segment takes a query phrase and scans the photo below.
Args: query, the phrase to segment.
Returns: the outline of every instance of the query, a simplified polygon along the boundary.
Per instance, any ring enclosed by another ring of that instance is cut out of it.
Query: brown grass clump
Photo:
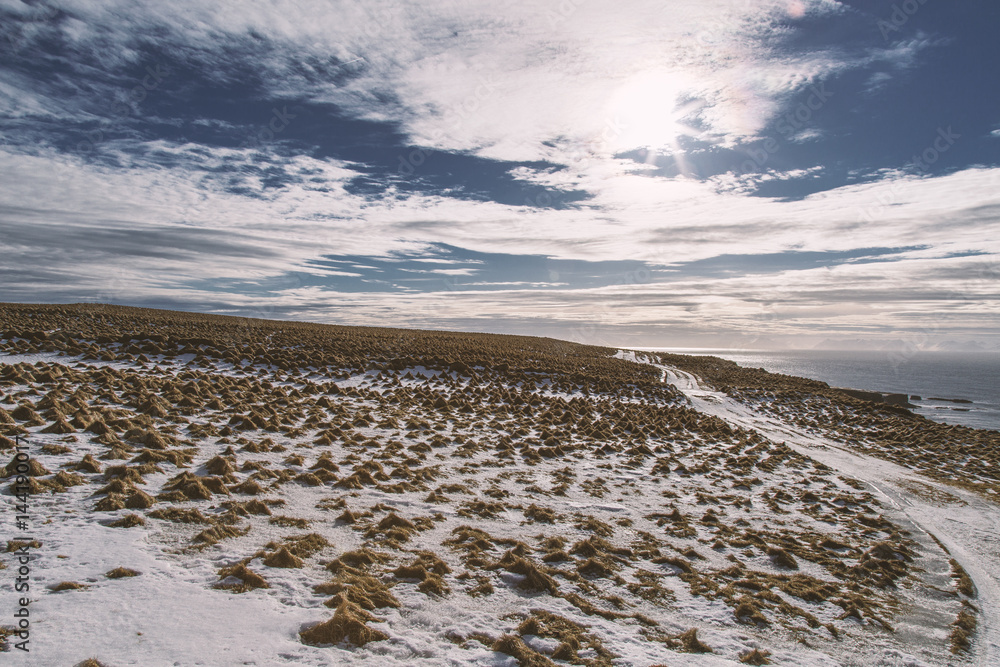
[[[128,528],[146,525],[145,519],[137,514],[130,513],[115,521],[108,524],[109,527],[115,527]]]
[[[311,486],[321,486],[325,482],[317,475],[310,472],[303,472],[293,477],[294,481],[302,483]]]
[[[116,511],[125,508],[125,497],[121,494],[115,493],[111,493],[96,503],[95,508],[96,511]]]
[[[286,516],[284,515],[277,515],[279,516],[274,516],[269,519],[269,524],[278,525],[283,527],[302,528],[307,528],[310,522],[306,519]]]
[[[120,566],[104,574],[106,578],[112,579],[125,578],[139,576],[141,572]]]
[[[476,500],[463,503],[457,511],[458,515],[465,517],[472,518],[478,517],[490,519],[496,518],[507,509],[505,504],[497,502],[488,502]]]
[[[508,634],[502,636],[493,643],[492,650],[512,656],[518,661],[520,667],[555,667],[555,663],[547,657],[525,644],[521,637],[516,635]]]
[[[634,575],[638,581],[627,584],[627,590],[634,595],[655,604],[662,605],[667,605],[676,600],[676,597],[673,591],[663,586],[661,582],[663,576],[649,571],[639,569],[634,572]]]
[[[208,546],[213,545],[224,539],[245,535],[250,529],[250,525],[242,530],[232,526],[216,525],[212,527],[202,531],[193,538],[194,542],[199,543],[203,546]]]
[[[677,636],[676,639],[680,641],[683,652],[696,653],[710,653],[714,651],[711,648],[699,640],[696,628],[692,628],[687,631]]]
[[[971,645],[971,640],[975,633],[977,626],[977,617],[973,612],[975,608],[965,602],[965,607],[960,611],[956,620],[952,624],[952,630],[949,636],[950,650],[954,654],[969,652]]]
[[[172,507],[168,507],[155,510],[149,513],[148,517],[179,523],[211,524],[212,520],[202,514],[199,509],[195,508],[188,509]]]
[[[325,566],[329,571],[336,573],[345,569],[362,568],[366,568],[374,564],[383,564],[391,559],[391,555],[381,552],[377,552],[365,547],[359,550],[345,552]]]
[[[365,622],[375,620],[375,618],[355,605],[345,602],[338,607],[332,618],[299,633],[303,643],[315,646],[336,645],[346,640],[357,646],[362,646],[369,642],[378,641],[388,639],[388,635],[381,631],[367,626]]]
[[[269,588],[269,584],[262,576],[246,567],[245,563],[240,562],[233,566],[225,567],[217,570],[221,580],[212,586],[218,589],[230,590],[235,593],[241,593],[260,588]],[[224,582],[230,578],[238,579],[240,583],[232,582]]]
[[[286,536],[284,543],[280,545],[273,542],[267,544],[266,548],[276,549],[280,547],[287,549],[292,554],[301,558],[308,558],[325,548],[332,546],[328,540],[318,533],[309,533],[309,534],[297,536]]]
[[[523,580],[518,584],[518,588],[531,592],[547,592],[555,596],[558,592],[558,586],[552,577],[542,572],[536,567],[529,564]]]
[[[744,596],[738,602],[734,610],[734,615],[738,622],[750,624],[766,625],[770,625],[769,621],[762,613],[756,601],[748,596]]]
[[[378,531],[387,531],[391,529],[400,529],[406,531],[416,531],[416,525],[412,522],[395,514],[394,512],[391,512],[381,520],[377,525]]]
[[[458,577],[459,579],[466,578],[474,578],[477,584],[465,590],[470,597],[478,597],[492,595],[495,590],[489,577],[484,575],[476,575],[473,577],[467,573]]]
[[[576,569],[582,575],[594,578],[607,578],[613,575],[615,571],[614,566],[607,560],[600,558],[589,558],[578,563]]]
[[[245,495],[259,495],[265,492],[265,490],[255,479],[249,479],[231,488],[233,492]]]
[[[263,559],[263,563],[269,567],[282,568],[300,568],[304,567],[304,561],[290,552],[286,547],[282,546],[276,551],[268,555]]]
[[[206,469],[211,475],[225,476],[233,474],[236,470],[228,459],[216,456],[205,463]]]
[[[74,667],[109,667],[95,658],[89,658],[76,664]]]
[[[972,598],[976,597],[975,587],[971,578],[961,564],[953,558],[949,560],[952,570],[952,577],[955,581],[957,590],[962,594],[968,597]]]
[[[756,648],[751,651],[744,653],[740,655],[740,662],[744,664],[755,665],[759,666],[771,664],[771,661],[769,660],[770,652],[761,650]]]
[[[87,481],[83,476],[76,474],[61,471],[56,473],[52,480],[53,481],[63,487],[71,487],[83,484]]]
[[[444,597],[450,594],[451,589],[441,576],[429,572],[422,582],[418,586],[419,591],[426,594],[440,597]]]
[[[141,490],[136,490],[135,492],[127,497],[125,501],[125,507],[129,509],[147,509],[153,506],[157,502],[153,497]]]
[[[29,476],[37,477],[51,474],[51,472],[38,461],[32,458],[27,463],[28,470],[25,474]],[[17,467],[23,464],[14,457],[3,470],[3,472],[0,476],[5,478],[17,474]]]
[[[125,482],[142,484],[145,483],[139,468],[140,466],[114,465],[109,467],[104,471],[104,476],[106,480],[117,478]],[[147,466],[156,467],[151,464],[142,464],[142,467]]]
[[[321,594],[331,594],[335,596],[326,602],[326,606],[335,607],[339,606],[342,602],[347,601],[369,610],[380,608],[398,608],[401,604],[392,594],[388,586],[380,580],[369,575],[343,573],[335,579],[318,585],[313,588],[314,592]]]
[[[111,482],[97,490],[93,495],[109,495],[113,494],[126,496],[139,490],[131,481],[127,481],[120,479],[113,479]]]
[[[558,516],[555,511],[550,508],[545,507],[541,507],[533,503],[527,508],[522,511],[525,517],[534,522],[554,524],[558,520]]]
[[[783,549],[779,548],[768,548],[768,554],[772,562],[778,567],[788,569],[798,569],[798,564],[793,556]]]
[[[552,654],[552,658],[577,663],[582,662],[577,652],[585,647],[597,654],[596,659],[588,659],[583,663],[593,665],[610,665],[614,655],[607,651],[597,637],[586,632],[582,626],[565,617],[540,609],[535,609],[518,627],[518,634],[522,636],[531,635],[559,640],[560,644]]]
[[[48,587],[51,592],[59,592],[69,590],[80,590],[89,588],[89,585],[68,581],[64,581],[57,584],[52,585]]]
[[[270,516],[272,513],[269,507],[263,502],[257,499],[252,499],[248,501],[227,501],[222,505],[236,516],[246,516],[255,515]]]
[[[16,552],[23,547],[29,547],[35,549],[41,548],[42,543],[37,540],[26,541],[22,540],[9,540],[6,544],[6,553]]]

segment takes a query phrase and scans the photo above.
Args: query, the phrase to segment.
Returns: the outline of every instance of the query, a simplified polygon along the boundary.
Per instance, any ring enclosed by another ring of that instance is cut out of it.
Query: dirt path
[[[1000,665],[1000,506],[973,493],[937,482],[896,464],[850,451],[837,442],[805,432],[796,426],[756,412],[722,393],[707,388],[693,375],[675,368],[659,366],[664,372],[664,380],[683,392],[697,411],[718,416],[731,424],[755,430],[845,474],[866,482],[886,505],[905,517],[912,527],[936,538],[966,570],[977,588],[977,603],[980,610],[978,630],[973,650],[976,664],[987,666]]]

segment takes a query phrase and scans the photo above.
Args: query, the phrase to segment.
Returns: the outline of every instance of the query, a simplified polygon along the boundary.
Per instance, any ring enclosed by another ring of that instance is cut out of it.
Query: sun
[[[683,101],[686,90],[690,89],[686,77],[677,73],[657,72],[648,72],[631,77],[609,99],[609,110],[614,131],[608,142],[618,151],[642,148],[657,149],[672,148],[676,150],[678,138],[684,134],[693,134],[694,130],[680,121],[690,109]]]

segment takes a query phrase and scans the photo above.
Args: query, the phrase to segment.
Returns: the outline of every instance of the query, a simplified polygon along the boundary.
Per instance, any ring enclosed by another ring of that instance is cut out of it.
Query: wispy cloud
[[[271,2],[253,4],[59,1],[43,7],[13,0],[0,6],[0,111],[2,298],[9,300],[105,300],[355,322],[545,332],[595,339],[609,332],[651,336],[669,326],[680,332],[767,330],[779,336],[809,331],[863,331],[875,334],[916,327],[929,316],[960,331],[996,332],[995,295],[985,278],[1000,252],[1000,176],[994,91],[964,65],[972,58],[991,63],[982,17],[928,6],[902,29],[883,35],[878,9],[832,0],[632,0],[614,5],[581,1],[547,3]]]

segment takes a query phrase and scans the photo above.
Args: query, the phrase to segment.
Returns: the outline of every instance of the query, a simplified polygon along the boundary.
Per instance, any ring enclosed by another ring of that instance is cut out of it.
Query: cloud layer
[[[775,342],[844,336],[989,338],[997,335],[1000,164],[995,89],[985,89],[982,60],[996,54],[974,11],[925,5],[897,27],[891,4],[787,0],[753,3],[737,0],[601,3],[384,3],[227,3],[56,2],[43,6],[8,0],[1,4],[0,119],[2,298],[9,301],[102,301],[351,323],[542,333],[592,342],[662,344],[766,338]]]

